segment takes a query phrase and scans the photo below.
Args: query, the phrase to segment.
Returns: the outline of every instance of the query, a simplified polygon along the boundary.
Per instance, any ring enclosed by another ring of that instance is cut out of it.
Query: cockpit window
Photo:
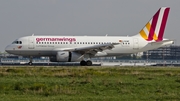
[[[15,41],[13,42],[11,43],[13,44],[22,44],[22,41]]]

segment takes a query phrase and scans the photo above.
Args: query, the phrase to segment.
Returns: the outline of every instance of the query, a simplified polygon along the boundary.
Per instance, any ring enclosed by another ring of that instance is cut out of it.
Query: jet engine
[[[72,62],[81,61],[83,57],[82,54],[75,52],[63,51],[59,51],[61,52],[57,52],[56,56],[50,57],[50,61],[53,62]]]

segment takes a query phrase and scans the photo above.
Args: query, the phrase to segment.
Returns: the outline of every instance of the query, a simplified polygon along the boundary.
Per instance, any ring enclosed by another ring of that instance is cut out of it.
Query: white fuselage
[[[78,48],[92,46],[110,43],[118,43],[110,50],[104,50],[101,52],[97,52],[97,54],[93,56],[116,56],[120,55],[127,54],[135,53],[145,51],[163,46],[165,45],[172,44],[173,41],[171,41],[163,43],[157,43],[149,42],[145,40],[138,35],[135,36],[130,36],[132,37],[124,36],[126,37],[120,36],[30,36],[22,37],[18,39],[14,42],[6,47],[6,51],[13,54],[25,56],[51,56],[56,55],[57,51],[62,51],[64,50]]]

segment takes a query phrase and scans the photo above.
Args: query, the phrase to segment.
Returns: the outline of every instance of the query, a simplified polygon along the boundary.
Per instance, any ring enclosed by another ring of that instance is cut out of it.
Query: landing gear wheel
[[[87,65],[86,61],[82,60],[80,63],[81,66],[83,66]]]
[[[31,62],[28,63],[30,66],[34,64]]]
[[[92,61],[89,60],[86,62],[87,66],[92,66]]]
[[[82,60],[80,63],[81,66],[92,66],[92,61],[89,60],[87,61]]]

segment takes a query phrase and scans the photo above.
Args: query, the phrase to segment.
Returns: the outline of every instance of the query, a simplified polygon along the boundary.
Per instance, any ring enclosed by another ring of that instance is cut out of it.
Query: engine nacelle
[[[62,51],[58,52],[57,52],[56,56],[52,57],[50,57],[50,61],[53,62],[72,62],[81,61],[83,57],[82,54],[80,54],[76,52]]]

